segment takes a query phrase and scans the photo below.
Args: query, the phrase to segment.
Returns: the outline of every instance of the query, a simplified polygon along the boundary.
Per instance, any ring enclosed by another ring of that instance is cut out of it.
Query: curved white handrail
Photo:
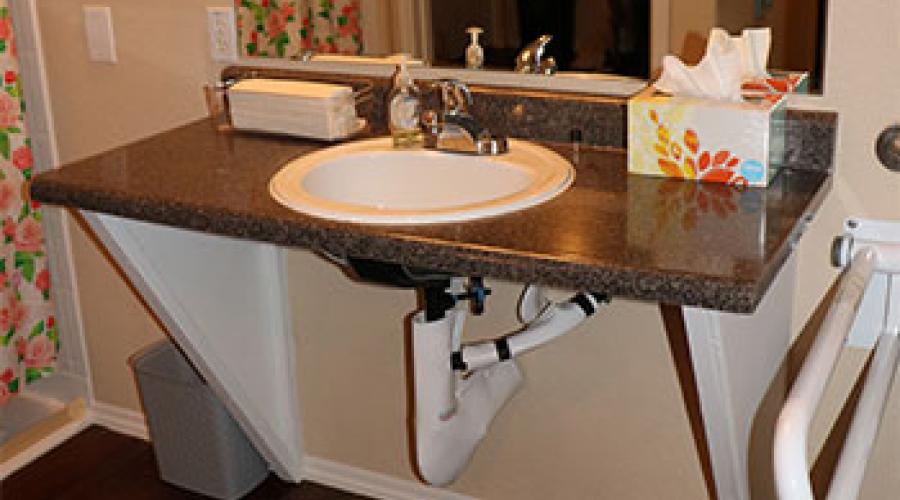
[[[900,345],[896,332],[887,333],[879,337],[873,360],[868,373],[863,391],[854,414],[850,430],[845,442],[828,494],[828,499],[843,499],[856,498],[860,490],[868,458],[873,447],[896,371]]]
[[[791,390],[777,422],[775,436],[775,475],[777,492],[781,500],[814,500],[808,472],[807,442],[810,423],[833,371],[842,347],[851,328],[869,280],[874,272],[877,256],[872,249],[866,248],[858,252],[842,278],[821,330]]]

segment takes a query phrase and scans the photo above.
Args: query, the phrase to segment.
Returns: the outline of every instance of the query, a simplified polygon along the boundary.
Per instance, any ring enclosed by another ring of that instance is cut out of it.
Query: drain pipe
[[[455,480],[465,468],[496,414],[518,389],[523,379],[514,357],[537,347],[572,330],[595,312],[600,303],[608,301],[606,296],[581,292],[568,301],[551,305],[522,331],[502,339],[463,347],[458,346],[462,325],[467,313],[460,303],[451,304],[442,298],[442,315],[426,303],[426,310],[418,312],[412,319],[415,408],[415,445],[418,471],[421,478],[432,485],[443,486]],[[429,296],[433,298],[441,295],[434,290]]]
[[[595,313],[600,304],[609,302],[609,298],[605,295],[593,293],[579,293],[567,301],[549,306],[539,317],[528,324],[524,330],[500,339],[463,346],[459,351],[453,353],[452,362],[453,368],[458,371],[475,370],[508,360],[535,349],[571,331]]]
[[[466,311],[456,309],[438,321],[427,322],[424,313],[420,312],[413,319],[413,341],[415,381],[415,440],[418,471],[422,479],[431,485],[444,486],[454,481],[465,468],[496,414],[520,386],[522,379],[518,366],[514,362],[504,363],[473,373],[464,379],[454,372],[450,363],[453,330],[459,317],[465,315]]]

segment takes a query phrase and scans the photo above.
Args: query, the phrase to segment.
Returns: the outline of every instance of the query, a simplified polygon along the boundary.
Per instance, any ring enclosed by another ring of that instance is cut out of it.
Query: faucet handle
[[[426,110],[421,113],[420,120],[420,128],[422,129],[425,147],[433,149],[437,148],[438,139],[442,130],[442,124],[438,112],[431,110]]]
[[[471,94],[468,88],[463,82],[453,79],[445,79],[438,82],[438,86],[441,92],[443,111],[447,113],[464,113],[468,112],[468,108],[473,102]]]

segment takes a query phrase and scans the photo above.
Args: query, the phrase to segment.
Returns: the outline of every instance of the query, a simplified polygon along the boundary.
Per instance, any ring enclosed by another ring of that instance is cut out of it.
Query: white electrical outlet
[[[231,7],[207,7],[208,25],[211,56],[214,61],[221,62],[235,62],[237,59],[237,34],[234,9]]]
[[[89,60],[95,62],[117,63],[117,58],[115,41],[113,29],[111,9],[107,6],[85,5],[83,9],[84,20]]]

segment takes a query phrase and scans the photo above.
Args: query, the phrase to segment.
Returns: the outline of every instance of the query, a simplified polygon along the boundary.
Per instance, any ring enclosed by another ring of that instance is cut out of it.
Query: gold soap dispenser
[[[388,122],[393,141],[394,147],[413,147],[423,144],[423,134],[420,127],[421,99],[419,91],[408,70],[406,57],[401,57],[393,76],[393,87],[389,95],[388,104]]]

